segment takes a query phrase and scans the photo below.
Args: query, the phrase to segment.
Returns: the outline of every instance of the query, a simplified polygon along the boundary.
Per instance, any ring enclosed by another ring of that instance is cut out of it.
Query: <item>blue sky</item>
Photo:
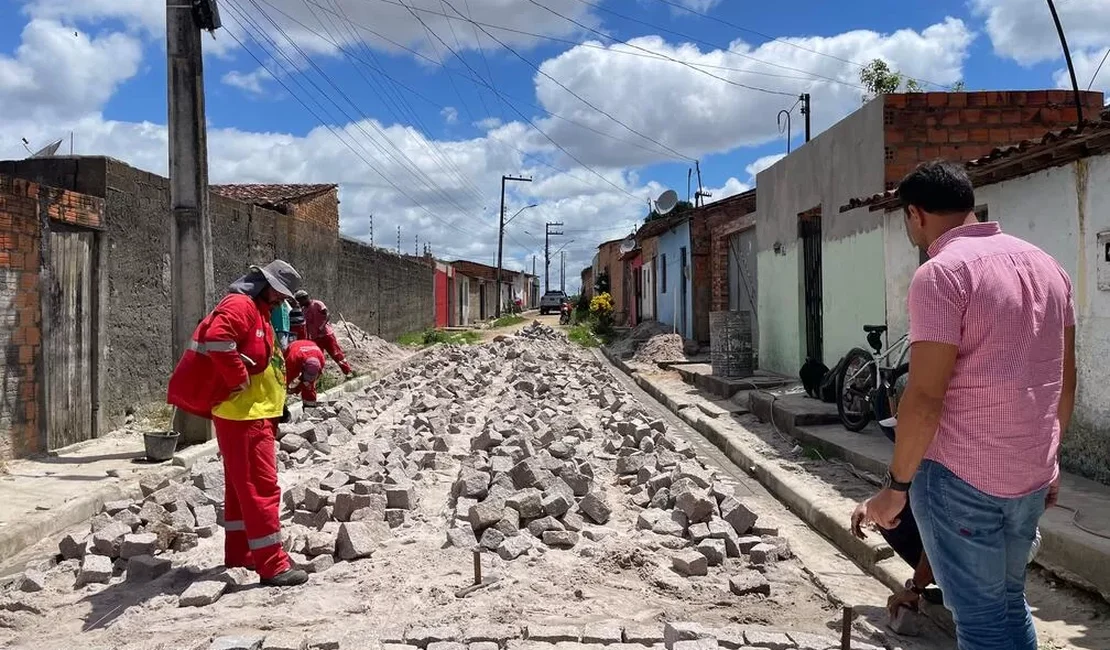
[[[704,185],[718,198],[749,188],[753,173],[786,149],[774,119],[802,91],[812,94],[815,134],[859,106],[858,65],[877,57],[938,90],[962,78],[968,89],[1058,87],[1067,81],[1048,10],[1040,0],[985,0],[896,3],[873,0],[834,3],[805,0],[789,5],[721,0],[220,0],[225,29],[204,38],[212,181],[217,182],[341,182],[344,231],[366,239],[370,212],[381,244],[394,245],[399,224],[408,250],[416,234],[439,255],[492,262],[500,174],[531,173],[536,182],[510,186],[509,210],[536,203],[509,228],[509,265],[530,266],[529,256],[542,248],[543,221],[565,221],[572,274],[587,263],[597,242],[626,234],[646,210],[646,198],[670,186],[685,197],[691,159],[700,160]],[[2,8],[16,19],[0,21],[0,120],[6,120],[0,156],[23,155],[21,137],[39,146],[73,131],[78,154],[110,154],[152,171],[165,173],[165,113],[164,5],[156,0],[6,0]],[[1110,45],[1110,0],[1059,0],[1083,87]],[[802,117],[794,109],[794,146],[802,142]],[[1100,74],[1094,89],[1110,85],[1110,68]],[[298,98],[316,109],[330,130],[304,108]]]

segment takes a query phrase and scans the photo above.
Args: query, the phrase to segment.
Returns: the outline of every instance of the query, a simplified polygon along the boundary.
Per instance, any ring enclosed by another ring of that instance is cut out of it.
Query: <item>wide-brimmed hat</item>
[[[280,294],[287,297],[292,297],[301,285],[301,275],[288,263],[279,259],[275,259],[264,267],[252,266],[251,270],[261,272],[273,289]]]

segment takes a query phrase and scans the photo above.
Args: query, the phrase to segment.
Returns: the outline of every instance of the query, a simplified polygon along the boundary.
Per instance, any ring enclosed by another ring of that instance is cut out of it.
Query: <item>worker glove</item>
[[[291,418],[290,412],[287,406],[283,406],[283,412],[278,422],[283,424],[289,422]]]

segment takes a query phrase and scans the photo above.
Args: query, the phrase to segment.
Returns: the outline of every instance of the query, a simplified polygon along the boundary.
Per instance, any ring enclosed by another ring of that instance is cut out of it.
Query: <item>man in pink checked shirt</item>
[[[1054,259],[1035,246],[1001,232],[998,222],[978,223],[973,186],[962,166],[947,161],[922,164],[899,185],[908,236],[931,257],[916,272],[908,292],[911,347],[909,381],[899,406],[894,455],[884,489],[863,504],[863,519],[886,529],[894,528],[909,499],[938,586],[955,620],[960,650],[1037,650],[1036,634],[1024,593],[1025,567],[1042,512],[1056,502],[1059,484],[1058,455],[1061,433],[1067,429],[1075,399],[1074,315],[1070,280]]]

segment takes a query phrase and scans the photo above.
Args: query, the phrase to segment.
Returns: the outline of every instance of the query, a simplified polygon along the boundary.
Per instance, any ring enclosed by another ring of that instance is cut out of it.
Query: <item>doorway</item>
[[[680,249],[680,265],[679,269],[680,293],[680,306],[679,304],[680,316],[681,330],[683,338],[690,338],[688,330],[688,316],[687,312],[688,288],[687,249],[685,246]]]
[[[807,357],[823,363],[823,318],[822,295],[822,235],[820,206],[799,215],[799,234],[802,246],[802,269],[804,293],[804,321]]]

